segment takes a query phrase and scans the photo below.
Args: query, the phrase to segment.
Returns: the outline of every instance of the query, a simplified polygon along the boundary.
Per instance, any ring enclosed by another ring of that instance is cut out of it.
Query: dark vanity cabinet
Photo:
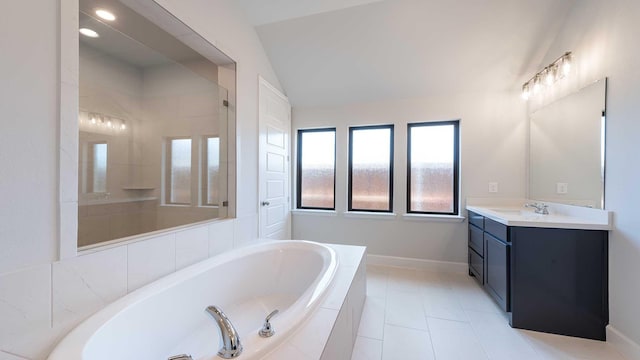
[[[468,253],[469,275],[474,276],[482,286],[484,283],[484,242],[483,238],[484,218],[481,216],[471,212],[469,212],[469,244]]]
[[[605,340],[605,328],[608,323],[608,232],[604,230],[591,230],[512,226],[508,226],[470,211],[469,216],[469,272],[502,309],[508,311],[511,327],[593,339]]]
[[[475,213],[469,211],[469,272],[485,289],[505,311],[509,311],[510,305],[509,280],[510,246],[507,227],[504,225]]]

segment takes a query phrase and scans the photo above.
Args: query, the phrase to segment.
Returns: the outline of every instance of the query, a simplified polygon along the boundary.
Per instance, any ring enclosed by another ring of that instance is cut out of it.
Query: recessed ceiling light
[[[106,10],[102,9],[99,9],[95,11],[96,15],[105,20],[110,21],[114,21],[116,18],[114,14]]]
[[[80,28],[79,31],[82,35],[93,38],[98,38],[99,36],[99,34],[95,31],[91,29],[87,28]]]

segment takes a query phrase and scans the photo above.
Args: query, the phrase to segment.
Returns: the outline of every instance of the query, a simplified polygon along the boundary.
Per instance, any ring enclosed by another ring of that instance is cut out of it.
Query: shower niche
[[[93,247],[147,233],[225,217],[233,216],[233,198],[229,194],[229,184],[235,181],[229,165],[234,155],[230,148],[229,139],[235,135],[234,96],[227,88],[235,89],[235,63],[229,58],[158,5],[149,1],[104,1],[80,0],[79,5],[79,18],[78,201],[78,249]]]

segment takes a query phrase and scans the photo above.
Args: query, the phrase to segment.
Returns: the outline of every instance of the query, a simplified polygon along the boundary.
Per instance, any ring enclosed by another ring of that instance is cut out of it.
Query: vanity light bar
[[[81,110],[79,115],[79,124],[91,128],[102,129],[109,130],[117,132],[126,130],[127,128],[126,120],[116,117],[99,113],[93,112],[86,112]],[[86,114],[86,117],[83,115]]]
[[[542,89],[545,86],[549,87],[559,80],[567,76],[570,72],[572,64],[572,52],[567,52],[542,70],[535,74],[533,77],[523,84],[522,89],[522,96],[524,100],[528,100],[532,94],[538,94]]]

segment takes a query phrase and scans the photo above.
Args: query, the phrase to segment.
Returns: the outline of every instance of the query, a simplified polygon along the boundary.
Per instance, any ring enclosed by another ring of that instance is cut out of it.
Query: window
[[[219,162],[220,141],[219,137],[206,137],[204,143],[203,156],[203,164],[204,168],[203,175],[203,195],[202,204],[208,206],[215,206],[219,205],[219,176],[220,160]]]
[[[298,130],[297,182],[297,208],[302,209],[316,209],[335,210],[335,128],[328,129],[316,129]]]
[[[105,193],[107,190],[107,160],[108,146],[106,142],[101,142],[97,143],[91,143],[89,147],[89,167],[87,183],[87,192],[92,193]]]
[[[459,149],[459,121],[448,121],[444,122],[438,122],[416,123],[408,125],[408,151],[407,158],[408,162],[407,187],[408,191],[407,202],[407,213],[416,213],[458,215]]]
[[[376,126],[353,127],[349,128],[349,166],[348,170],[349,184],[348,211],[392,212],[393,182],[393,125]]]
[[[166,203],[175,204],[191,204],[191,146],[192,140],[189,138],[175,138],[168,139],[166,149],[167,149],[166,197]]]

